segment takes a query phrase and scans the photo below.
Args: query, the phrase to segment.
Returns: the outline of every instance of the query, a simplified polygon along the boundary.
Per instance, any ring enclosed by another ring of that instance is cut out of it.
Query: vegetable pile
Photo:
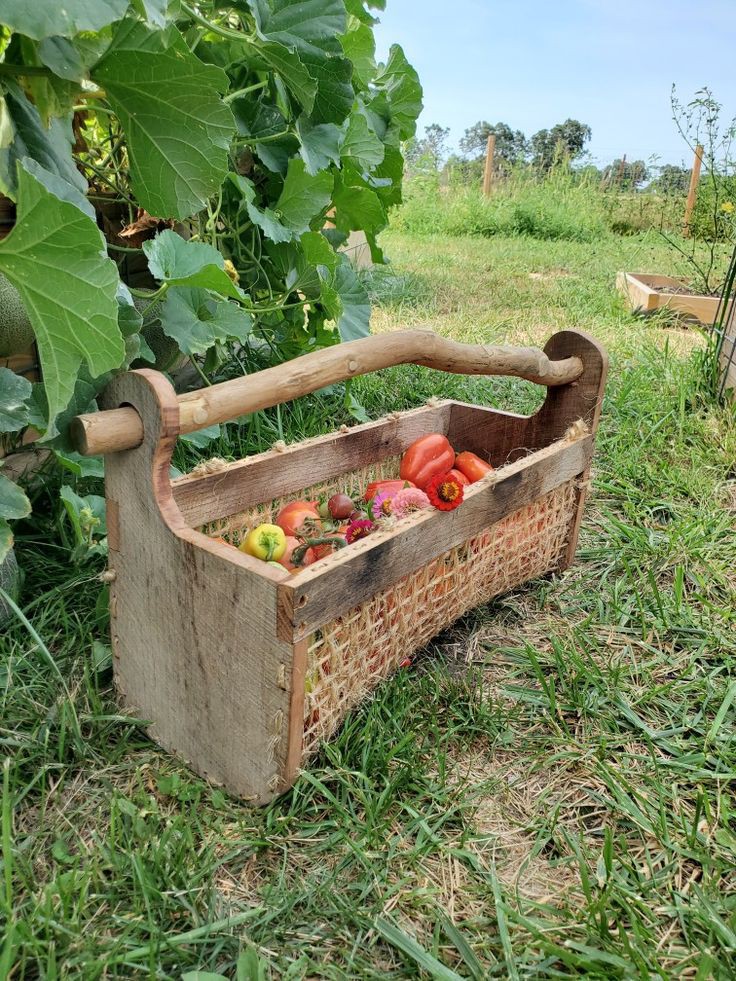
[[[457,454],[444,434],[432,433],[419,438],[402,455],[398,479],[385,479],[369,483],[358,499],[339,491],[327,499],[314,501],[298,500],[285,505],[279,512],[273,525],[265,523],[251,529],[238,547],[247,554],[293,573],[353,544],[378,530],[385,530],[417,511],[433,508],[442,511],[454,511],[464,500],[464,489],[493,472],[493,467],[475,454],[467,451]]]

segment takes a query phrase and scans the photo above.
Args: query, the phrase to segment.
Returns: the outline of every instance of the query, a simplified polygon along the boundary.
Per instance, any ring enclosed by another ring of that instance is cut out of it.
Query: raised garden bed
[[[663,309],[667,309],[684,317],[696,320],[705,325],[713,324],[719,304],[719,297],[699,294],[691,292],[686,281],[682,279],[663,275],[619,272],[616,281],[617,288],[624,295],[633,311],[647,313]]]

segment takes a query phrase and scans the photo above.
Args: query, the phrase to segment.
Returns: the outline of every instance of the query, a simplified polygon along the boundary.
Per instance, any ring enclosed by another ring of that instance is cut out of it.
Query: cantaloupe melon
[[[0,357],[8,357],[26,352],[34,342],[34,332],[19,293],[1,272],[0,275]]]
[[[17,602],[20,587],[21,575],[15,555],[14,551],[11,549],[3,562],[0,562],[0,587]],[[1,595],[0,597],[0,624],[2,624],[10,618],[12,611]]]

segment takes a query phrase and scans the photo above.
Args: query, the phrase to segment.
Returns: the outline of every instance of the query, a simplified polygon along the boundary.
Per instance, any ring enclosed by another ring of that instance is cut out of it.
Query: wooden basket
[[[105,395],[106,411],[76,418],[74,430],[80,453],[105,453],[108,538],[110,553],[112,642],[116,683],[125,706],[150,722],[150,734],[159,744],[183,758],[195,771],[241,797],[264,803],[293,784],[304,761],[337,729],[347,713],[412,653],[469,609],[534,577],[567,567],[574,555],[607,366],[606,354],[592,339],[572,330],[553,335],[543,352],[533,349],[460,345],[421,330],[372,337],[318,352],[266,371],[178,397],[164,376],[146,369],[115,378]],[[169,465],[176,436],[312,392],[336,381],[400,363],[414,363],[461,373],[516,375],[549,387],[544,405],[530,417],[446,401],[228,464],[204,465],[186,477],[170,481]],[[467,490],[464,503],[453,512],[421,511],[291,576],[215,540],[222,533],[237,543],[242,532],[275,512],[286,501],[338,489],[358,489],[376,477],[396,476],[401,454],[418,436],[435,431],[446,433],[455,448],[475,451],[499,469]]]

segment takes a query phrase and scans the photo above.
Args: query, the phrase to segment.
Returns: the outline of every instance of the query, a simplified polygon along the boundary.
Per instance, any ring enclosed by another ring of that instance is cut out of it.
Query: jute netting
[[[559,566],[568,543],[577,504],[577,480],[571,480],[532,504],[520,509],[449,551],[315,632],[309,640],[305,689],[303,759],[307,759],[335,732],[347,714],[429,640],[473,608]],[[313,500],[342,491],[358,498],[370,481],[398,477],[399,456],[350,472],[206,525],[201,530],[212,536],[222,536],[236,546],[259,523],[273,521],[284,504],[300,499]]]
[[[313,634],[308,649],[305,691],[303,756],[306,760],[336,730],[348,711],[359,703],[412,654],[465,613],[528,580],[557,568],[565,552],[576,507],[577,481],[570,481],[531,505],[518,510],[475,537],[464,542]]]

